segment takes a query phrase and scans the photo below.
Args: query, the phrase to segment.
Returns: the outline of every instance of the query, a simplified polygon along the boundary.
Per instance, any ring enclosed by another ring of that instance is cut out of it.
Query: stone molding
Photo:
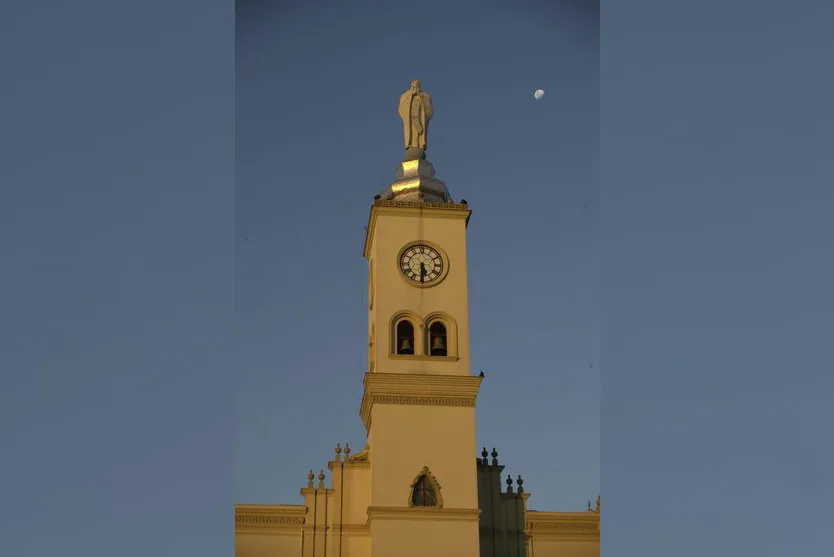
[[[396,354],[389,351],[388,358],[397,360],[418,361],[445,362],[457,362],[460,358],[456,356],[433,356],[421,354],[407,355]]]
[[[249,533],[294,535],[312,525],[305,525],[306,506],[293,505],[235,505],[235,535]],[[596,513],[572,513],[528,511],[526,515],[526,524],[525,533],[532,539],[551,539],[600,541],[600,515]],[[369,532],[368,528],[374,519],[398,520],[478,520],[481,513],[480,509],[454,509],[431,507],[385,507],[373,506],[368,508],[368,519],[365,525],[343,524],[343,532],[363,535]],[[339,530],[339,524],[328,525],[328,530]]]
[[[469,210],[468,204],[449,202],[429,202],[407,201],[386,200],[380,199],[375,201],[374,206],[379,207],[413,208],[422,209],[446,209]]]
[[[304,525],[307,508],[303,506],[275,505],[235,505],[235,534],[248,532],[269,533],[280,533],[297,532]]]
[[[332,496],[335,492],[335,488],[325,488],[327,487],[315,488],[305,487],[300,489],[301,496],[321,496],[328,497]]]
[[[370,462],[367,458],[362,460],[331,461],[326,464],[330,472],[341,469],[342,464],[345,469],[370,469]]]
[[[419,374],[397,374],[365,373],[364,390],[359,414],[368,432],[370,430],[372,419],[372,409],[375,404],[474,407],[477,395],[482,378],[470,376],[454,376]]]
[[[534,538],[549,538],[596,540],[600,540],[600,524],[599,515],[595,513],[528,512],[526,514],[526,533]]]

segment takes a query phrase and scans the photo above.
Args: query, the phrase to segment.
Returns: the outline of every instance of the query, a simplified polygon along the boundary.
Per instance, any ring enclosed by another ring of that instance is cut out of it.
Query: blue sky
[[[466,198],[474,212],[468,230],[472,369],[486,374],[477,409],[477,446],[497,447],[506,472],[523,475],[534,509],[579,510],[599,493],[599,322],[598,317],[599,85],[598,15],[592,9],[567,6],[547,12],[552,27],[496,10],[480,12],[477,26],[467,25],[473,13],[470,5],[428,1],[419,17],[408,3],[358,8],[346,5],[284,14],[264,7],[240,21],[237,30],[236,196],[238,324],[242,343],[237,441],[237,495],[240,503],[296,503],[308,469],[324,467],[338,441],[361,449],[366,439],[358,413],[367,356],[367,264],[361,252],[372,197],[390,183],[402,155],[402,128],[396,109],[398,96],[416,78],[433,97],[434,108],[428,156],[456,199]],[[535,102],[531,94],[538,87],[548,91],[544,99]]]
[[[75,555],[232,555],[233,539],[212,539],[205,532],[230,524],[234,470],[234,342],[234,91],[233,10],[217,3],[150,2],[120,3],[5,3],[0,18],[0,66],[5,74],[0,112],[0,251],[3,255],[0,297],[0,495],[0,555],[36,556],[63,553]]]
[[[832,148],[831,2],[722,0],[604,2],[600,14],[598,73],[578,13],[545,11],[549,2],[532,1],[451,13],[424,3],[384,29],[394,46],[418,19],[440,46],[375,49],[358,29],[371,24],[360,6],[349,15],[318,5],[259,16],[237,51],[238,80],[250,79],[251,88],[236,88],[234,10],[230,2],[171,0],[130,3],[88,0],[77,2],[5,2],[0,15],[0,254],[0,555],[232,555],[232,505],[241,499],[293,502],[305,470],[328,458],[335,441],[362,439],[356,409],[363,366],[364,276],[360,248],[369,198],[389,181],[400,153],[395,97],[417,76],[438,102],[429,155],[454,194],[473,204],[470,264],[483,272],[472,279],[473,349],[488,378],[480,398],[478,439],[498,447],[510,472],[523,474],[538,508],[573,509],[599,488],[604,492],[603,554],[650,557],[826,555],[830,552],[834,345],[831,341],[834,215]],[[322,411],[309,420],[287,417],[307,437],[293,441],[278,426],[281,377],[290,376],[296,395]],[[316,331],[326,306],[338,349],[303,359],[295,355]],[[350,63],[358,48],[379,68],[377,86],[359,78]],[[322,136],[312,123],[354,118],[360,125]],[[520,415],[496,414],[494,402],[521,399]],[[504,365],[513,346],[525,347],[525,369]],[[321,257],[293,246],[312,246],[340,263],[323,274]],[[329,9],[345,16],[336,32],[323,32]],[[475,133],[494,109],[495,138]],[[582,429],[595,431],[599,419],[599,457]],[[328,214],[332,221],[305,230],[295,226]],[[549,91],[540,104],[529,98],[534,86]],[[532,240],[545,247],[535,253],[519,250]],[[598,75],[599,99],[585,98]],[[545,415],[552,428],[530,432]],[[600,376],[583,372],[591,360]]]

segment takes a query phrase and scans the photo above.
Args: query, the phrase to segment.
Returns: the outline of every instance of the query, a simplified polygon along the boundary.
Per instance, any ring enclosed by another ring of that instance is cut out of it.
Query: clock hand
[[[422,262],[420,262],[420,282],[423,283],[425,278],[426,272],[425,264]]]

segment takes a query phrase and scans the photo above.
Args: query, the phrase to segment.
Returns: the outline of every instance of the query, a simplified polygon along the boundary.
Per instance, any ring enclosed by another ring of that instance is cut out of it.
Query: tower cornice
[[[593,512],[574,513],[562,512],[544,512],[527,510],[525,516],[526,520],[525,531],[526,535],[534,540],[551,539],[585,541],[600,541],[600,515]]]
[[[367,260],[370,256],[371,242],[375,231],[377,216],[382,215],[389,215],[394,214],[405,217],[424,218],[437,218],[460,219],[465,220],[467,227],[472,213],[468,205],[464,203],[443,202],[442,203],[388,200],[379,199],[371,206],[366,233],[363,254]]]
[[[470,376],[455,376],[420,374],[399,374],[365,373],[364,389],[360,411],[360,415],[367,431],[371,431],[372,409],[375,404],[421,405],[432,406],[474,407],[481,382],[483,378]]]
[[[307,508],[302,505],[235,505],[235,534],[248,533],[281,533],[287,531],[296,531],[304,525]]]

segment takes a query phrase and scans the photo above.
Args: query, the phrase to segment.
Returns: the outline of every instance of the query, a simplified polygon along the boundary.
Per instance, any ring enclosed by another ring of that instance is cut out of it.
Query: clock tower
[[[501,484],[504,469],[496,449],[477,451],[475,405],[483,375],[471,376],[470,363],[466,234],[471,212],[465,199],[456,203],[426,157],[428,125],[433,113],[432,100],[416,80],[400,98],[398,109],[403,123],[405,154],[394,179],[371,203],[363,253],[368,263],[368,361],[359,413],[366,430],[366,445],[356,453],[348,445],[336,444],[328,465],[317,473],[308,471],[303,505],[235,505],[235,554],[239,557],[298,555],[305,557],[489,557],[556,556],[599,557],[599,504],[583,513],[527,512],[528,492],[519,474],[516,489],[510,476],[504,493]]]
[[[377,196],[371,208],[363,252],[369,264],[368,364],[360,413],[367,431],[371,476],[368,515],[372,557],[402,556],[479,557],[479,520],[475,425],[475,401],[481,379],[470,372],[466,231],[471,212],[466,202],[454,203],[444,183],[435,178],[434,168],[425,158],[427,124],[432,112],[430,96],[419,89],[418,81],[400,99],[400,114],[405,125],[406,157],[396,170],[396,180]]]

